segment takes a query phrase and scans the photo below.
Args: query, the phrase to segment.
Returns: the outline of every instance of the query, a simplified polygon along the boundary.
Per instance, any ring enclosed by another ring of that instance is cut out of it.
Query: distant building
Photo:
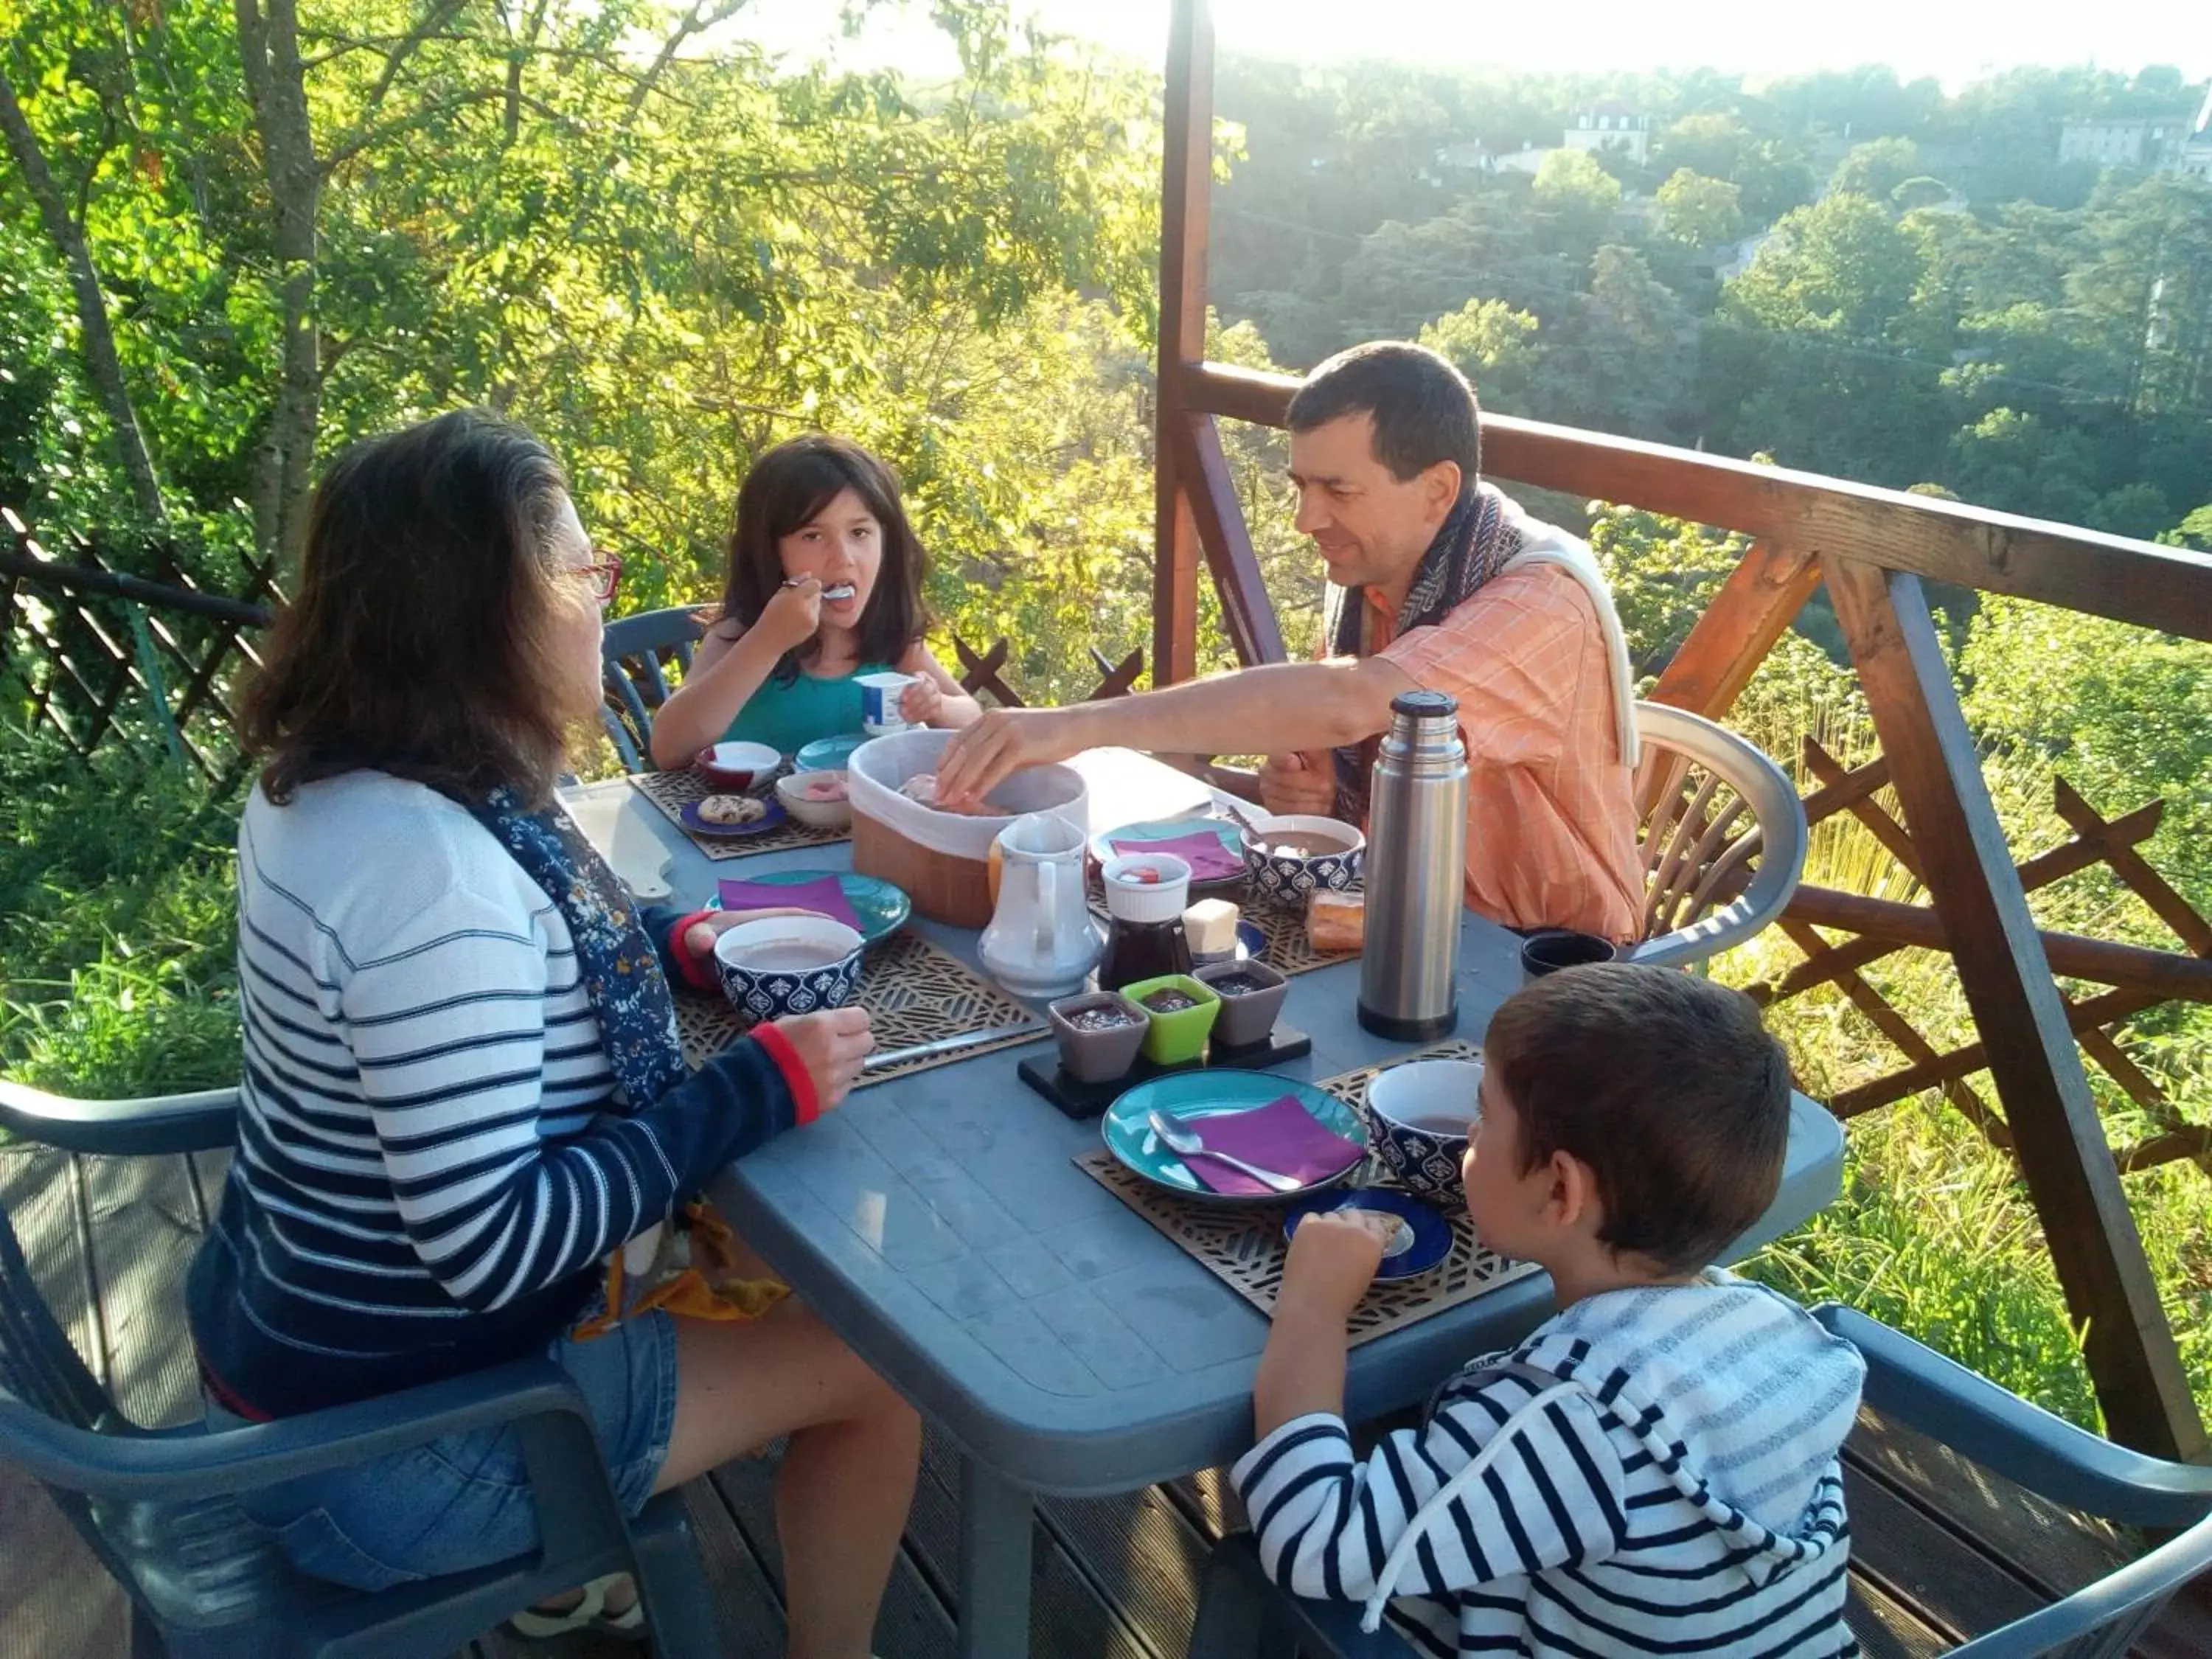
[[[1577,115],[1574,124],[1564,131],[1564,148],[1595,152],[1611,150],[1621,151],[1638,165],[1648,161],[1651,118],[1618,100],[1604,100],[1589,110]]]
[[[2172,165],[2191,137],[2191,122],[2185,114],[2161,117],[2067,123],[2062,129],[2057,157],[2063,162],[2087,162],[2101,167],[2156,168]]]
[[[2169,165],[2176,171],[2212,182],[2212,88],[2208,88],[2207,96],[2196,118],[2191,130]]]

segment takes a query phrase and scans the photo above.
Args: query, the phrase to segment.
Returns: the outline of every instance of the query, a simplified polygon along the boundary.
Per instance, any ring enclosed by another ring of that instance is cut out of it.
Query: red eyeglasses
[[[578,574],[591,579],[594,598],[603,605],[611,602],[617,590],[623,567],[620,556],[606,554],[595,558],[594,562],[575,568]]]

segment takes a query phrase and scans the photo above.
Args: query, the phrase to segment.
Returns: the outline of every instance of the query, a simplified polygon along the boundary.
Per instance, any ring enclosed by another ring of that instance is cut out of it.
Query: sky
[[[1886,62],[1908,80],[1931,75],[1952,89],[1987,72],[2023,64],[2098,65],[2131,72],[2150,64],[2177,64],[2191,82],[2212,76],[2212,0],[1852,0],[1848,7],[1792,0],[1575,0],[1568,5],[1484,0],[1214,0],[1213,15],[1220,48],[1322,63],[1376,56],[1458,66],[1597,73],[1704,66],[1764,76]],[[932,79],[957,70],[951,52],[928,23],[924,0],[882,7],[856,44],[837,40],[837,0],[755,0],[729,32],[807,59],[827,54],[853,68],[894,67]],[[1155,64],[1163,60],[1170,0],[1015,0],[1048,27]]]

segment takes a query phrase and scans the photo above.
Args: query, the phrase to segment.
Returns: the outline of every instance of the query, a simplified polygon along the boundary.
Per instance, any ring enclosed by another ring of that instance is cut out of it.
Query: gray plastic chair
[[[1634,709],[1642,753],[1635,782],[1646,884],[1643,939],[1626,958],[1643,964],[1679,967],[1697,963],[1750,938],[1778,920],[1802,878],[1809,837],[1802,805],[1791,781],[1776,763],[1741,736],[1703,717],[1666,705],[1640,701]]]
[[[2110,1575],[2045,1607],[1951,1650],[1954,1659],[2033,1659],[2057,1654],[2070,1659],[2118,1659],[2149,1626],[2176,1590],[2212,1565],[2212,1469],[2166,1462],[2127,1450],[2066,1423],[1903,1334],[1848,1308],[1829,1303],[1810,1310],[1826,1328],[1855,1343],[1867,1361],[1866,1403],[1981,1466],[2059,1504],[2123,1524],[2186,1530]],[[1189,1659],[1254,1659],[1260,1655],[1330,1655],[1340,1659],[1408,1659],[1416,1650],[1386,1625],[1372,1634],[1358,1630],[1359,1606],[1294,1597],[1267,1579],[1250,1534],[1240,1532],[1215,1547],[1205,1576]]]
[[[688,673],[694,646],[704,632],[693,606],[674,606],[626,617],[605,627],[602,648],[605,698],[600,711],[602,725],[628,772],[654,769],[651,750],[653,715],[671,695],[665,668],[671,659]]]
[[[681,1497],[665,1493],[627,1522],[611,1487],[582,1395],[550,1360],[521,1360],[393,1395],[245,1428],[210,1432],[204,1423],[152,1431],[128,1421],[87,1368],[44,1301],[5,1212],[0,1210],[0,1458],[37,1478],[131,1600],[134,1659],[442,1659],[525,1606],[616,1571],[635,1574],[656,1650],[665,1659],[709,1659],[721,1650]],[[536,1555],[371,1595],[299,1574],[235,1503],[236,1493],[385,1455],[449,1433],[511,1425],[521,1443],[542,1541]],[[72,1152],[137,1156],[220,1150],[234,1140],[238,1093],[229,1089],[140,1101],[73,1102],[0,1080],[0,1129]]]

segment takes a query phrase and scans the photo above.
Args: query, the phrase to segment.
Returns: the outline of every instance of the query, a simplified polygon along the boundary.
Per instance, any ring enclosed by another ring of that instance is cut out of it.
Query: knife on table
[[[1047,1029],[1042,1023],[1032,1021],[1021,1024],[971,1031],[903,1048],[872,1054],[863,1060],[863,1072],[1018,1037],[1024,1038],[1042,1035]]]

